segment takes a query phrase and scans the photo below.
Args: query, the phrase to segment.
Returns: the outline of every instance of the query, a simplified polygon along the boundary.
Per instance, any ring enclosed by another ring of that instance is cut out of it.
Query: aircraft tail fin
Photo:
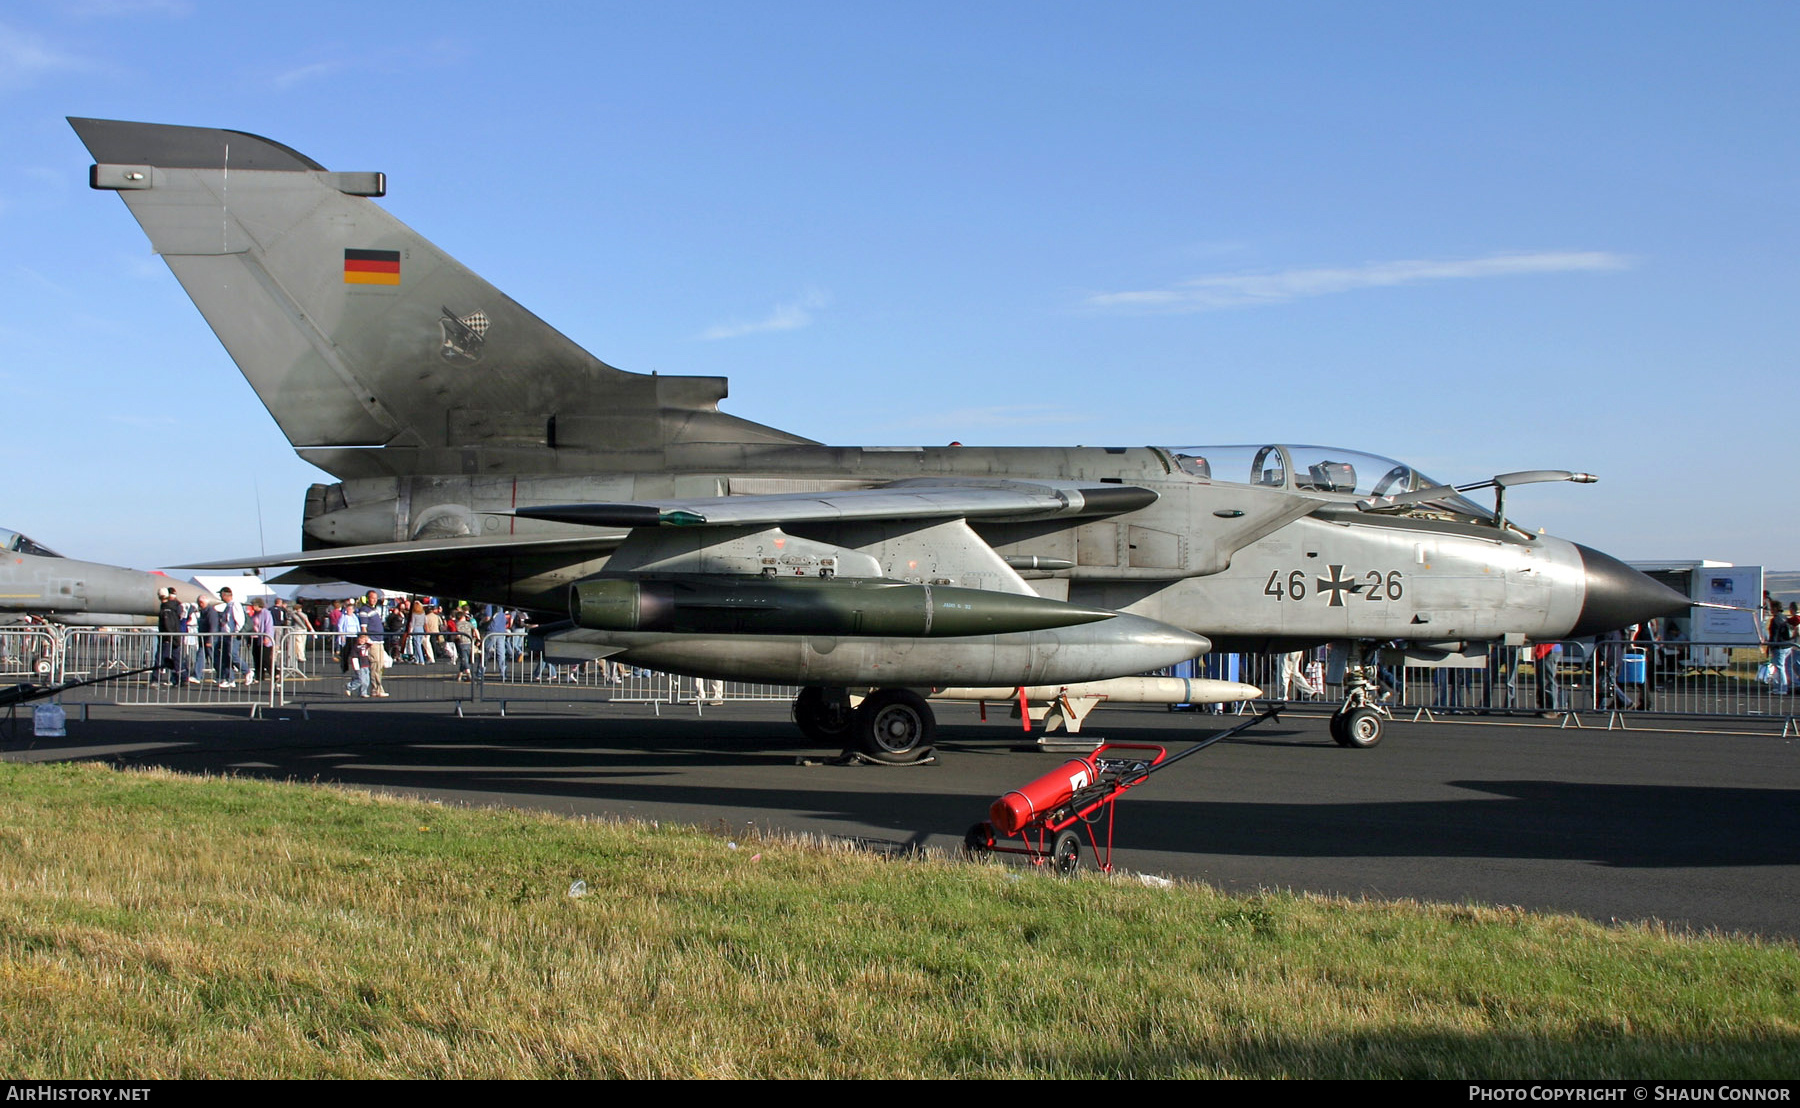
[[[287,146],[245,132],[71,117],[70,122],[95,159],[89,185],[119,194],[295,448],[330,471],[465,472],[482,469],[482,453],[504,452],[510,468],[555,468],[558,452],[655,452],[679,443],[804,443],[808,440],[717,411],[728,390],[724,378],[641,375],[606,365],[373,203],[386,192],[383,173],[333,172]]]

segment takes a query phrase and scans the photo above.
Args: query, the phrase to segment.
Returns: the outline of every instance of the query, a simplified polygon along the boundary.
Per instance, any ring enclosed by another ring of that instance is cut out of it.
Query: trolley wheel
[[[34,667],[35,672],[41,675],[46,675],[50,673],[52,669],[51,661],[47,658],[36,660]]]
[[[972,858],[984,856],[991,850],[994,839],[992,825],[984,821],[972,825],[965,834],[963,845],[964,856]]]
[[[1058,833],[1053,840],[1050,859],[1058,874],[1066,876],[1076,873],[1080,867],[1080,844],[1079,837],[1074,830],[1070,829]]]
[[[852,712],[846,695],[840,690],[829,690],[819,687],[807,687],[801,689],[793,704],[792,719],[805,736],[823,746],[841,742],[851,729]]]
[[[877,690],[865,700],[852,717],[851,730],[861,751],[877,761],[895,764],[905,764],[917,761],[929,752],[935,731],[935,715],[922,697],[904,687]]]
[[[1382,734],[1382,722],[1380,714],[1373,709],[1365,707],[1334,715],[1331,720],[1331,733],[1335,742],[1342,746],[1350,748],[1368,748],[1379,744]]]

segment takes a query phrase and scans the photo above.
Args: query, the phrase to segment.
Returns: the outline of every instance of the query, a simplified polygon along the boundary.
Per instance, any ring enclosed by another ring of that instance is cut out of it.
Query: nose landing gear
[[[1390,714],[1380,701],[1378,646],[1363,642],[1351,642],[1351,652],[1345,675],[1345,701],[1331,718],[1329,727],[1332,738],[1338,745],[1353,748],[1370,748],[1381,742],[1384,721]]]

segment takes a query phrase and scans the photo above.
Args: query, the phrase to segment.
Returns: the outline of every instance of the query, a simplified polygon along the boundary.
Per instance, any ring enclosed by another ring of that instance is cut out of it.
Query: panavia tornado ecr
[[[1380,735],[1367,662],[1377,645],[1397,640],[1446,651],[1471,640],[1582,635],[1678,610],[1687,600],[1605,554],[1513,526],[1504,515],[1505,490],[1531,481],[1592,479],[1564,471],[1523,471],[1458,489],[1385,457],[1316,446],[1035,448],[830,446],[721,412],[725,379],[634,374],[606,365],[387,213],[383,173],[333,171],[281,143],[238,131],[77,118],[70,121],[94,158],[90,186],[119,194],[302,458],[340,479],[308,490],[301,551],[215,565],[296,565],[296,572],[567,615],[543,634],[551,658],[599,658],[708,678],[801,685],[794,716],[809,736],[846,740],[878,759],[908,760],[931,742],[934,714],[919,691],[1083,688],[1083,695],[1124,699],[1161,683],[1110,680],[1167,667],[1210,650],[1285,650],[1336,640],[1353,644],[1348,691],[1332,731],[1344,745],[1371,745]],[[1238,700],[1254,688],[1192,681],[1187,699]],[[1478,486],[1496,488],[1493,509],[1462,495]]]
[[[164,588],[173,588],[178,599],[189,603],[213,599],[210,593],[198,586],[160,574],[67,558],[18,532],[0,529],[0,625],[20,622],[24,616],[39,616],[55,623],[76,626],[154,626]]]

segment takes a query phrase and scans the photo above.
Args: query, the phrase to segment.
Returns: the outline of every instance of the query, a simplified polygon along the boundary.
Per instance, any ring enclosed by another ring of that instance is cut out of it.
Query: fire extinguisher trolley
[[[1079,869],[1081,850],[1077,824],[1084,830],[1100,871],[1111,873],[1115,803],[1120,796],[1182,759],[1277,716],[1280,708],[1271,708],[1244,722],[1209,737],[1171,757],[1162,745],[1106,742],[1085,757],[1074,758],[1036,780],[997,799],[989,808],[989,819],[971,826],[964,839],[968,854],[1007,853],[1028,856],[1034,865],[1052,864],[1059,873],[1070,874]]]

